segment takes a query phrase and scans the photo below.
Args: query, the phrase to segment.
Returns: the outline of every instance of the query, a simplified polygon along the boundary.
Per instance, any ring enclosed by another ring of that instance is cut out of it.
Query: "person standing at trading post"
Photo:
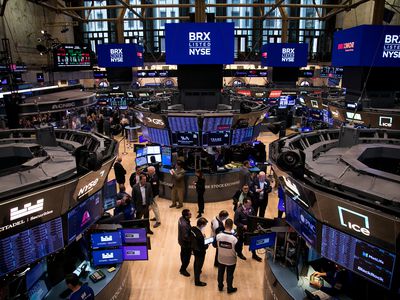
[[[132,190],[132,198],[133,198],[136,210],[136,219],[149,218],[149,207],[153,199],[152,189],[151,185],[147,181],[147,176],[141,173],[139,182],[134,186]],[[149,234],[153,234],[149,225],[147,231]]]
[[[258,175],[256,179],[255,178],[253,188],[254,194],[255,194],[253,198],[254,200],[257,204],[252,206],[255,210],[255,214],[256,216],[259,209],[259,217],[263,217],[265,216],[265,212],[268,204],[268,195],[272,190],[272,188],[270,183],[267,178],[266,180],[266,176],[265,172],[261,171]]]
[[[182,161],[178,160],[176,164],[176,169],[171,169],[170,172],[171,176],[172,174],[172,179],[173,185],[171,193],[172,205],[171,203],[170,208],[175,207],[178,209],[182,207],[183,207],[183,200],[185,192],[185,172],[182,166],[184,166],[183,165]],[[179,204],[177,206],[176,204],[178,200]]]
[[[190,219],[192,215],[189,209],[182,209],[182,215],[178,222],[178,242],[181,248],[180,256],[181,262],[180,274],[184,276],[188,277],[191,275],[187,272],[187,268],[190,262],[191,252],[191,245],[190,240],[191,228]]]
[[[245,198],[248,198],[253,199],[253,194],[249,187],[250,186],[246,184],[244,185],[243,185],[242,189],[238,190],[234,195],[232,198],[233,200],[233,211],[236,211],[237,207],[242,205]]]
[[[251,180],[250,168],[250,164],[247,160],[243,162],[243,165],[239,173],[239,181],[240,179],[239,187],[243,187],[245,185],[249,185],[251,184]]]
[[[118,156],[117,160],[114,165],[114,171],[116,180],[120,188],[123,186],[124,188],[125,186],[125,177],[126,171],[122,165],[121,163],[123,158],[119,157]]]
[[[92,288],[87,285],[89,284],[86,283],[82,285],[82,282],[79,281],[79,277],[76,274],[72,273],[66,276],[65,281],[67,286],[72,292],[69,297],[70,300],[91,300],[95,299],[94,292]]]
[[[204,203],[205,183],[205,179],[203,174],[201,170],[197,168],[196,173],[197,181],[195,182],[194,183],[196,187],[197,196],[198,208],[198,214],[196,218],[200,218],[204,212]]]
[[[232,234],[233,223],[232,219],[227,219],[225,222],[225,227],[223,231],[216,236],[218,253],[218,287],[219,291],[222,291],[224,286],[224,274],[226,269],[227,275],[227,290],[228,294],[236,292],[237,288],[233,286],[233,275],[236,267],[237,257],[235,249],[238,239]]]
[[[208,222],[203,216],[197,220],[197,226],[193,226],[191,229],[191,245],[195,259],[194,263],[195,283],[196,286],[200,286],[202,287],[208,285],[204,282],[200,281],[200,276],[204,262],[207,248],[208,248],[208,245],[205,245],[204,237],[205,237],[203,232]]]
[[[148,174],[147,181],[149,182],[152,188],[153,198],[150,204],[150,209],[153,210],[155,216],[155,220],[156,222],[153,227],[156,228],[160,226],[161,224],[160,214],[158,206],[157,201],[159,197],[159,181],[158,177],[156,173],[156,170],[154,166],[150,166],[147,168]]]
[[[214,241],[213,245],[216,249],[216,252],[214,262],[214,266],[217,267],[218,267],[218,249],[216,240],[216,236],[225,229],[224,225],[224,221],[228,218],[229,214],[226,210],[221,210],[223,211],[220,211],[219,215],[214,218],[211,223],[212,235],[214,237]]]

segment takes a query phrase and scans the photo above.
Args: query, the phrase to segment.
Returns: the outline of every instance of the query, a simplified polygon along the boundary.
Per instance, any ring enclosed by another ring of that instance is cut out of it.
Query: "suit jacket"
[[[240,170],[239,176],[240,180],[240,185],[239,187],[240,189],[246,184],[250,186],[251,184],[251,178],[249,169],[242,167]]]
[[[253,208],[251,208],[246,212],[243,206],[241,206],[237,208],[234,215],[234,224],[237,226],[238,232],[243,232],[244,230],[243,226],[246,225],[248,225],[248,216],[254,216],[254,212]]]
[[[184,189],[185,187],[185,170],[183,169],[182,168],[179,172],[176,168],[175,170],[175,174],[173,175],[172,176],[173,187],[175,188],[179,188]]]
[[[264,190],[263,199],[261,199],[263,201],[268,201],[268,192],[269,194],[272,190],[270,183],[266,178],[263,189]],[[257,193],[256,190],[260,188],[260,182],[258,178],[257,177],[254,181],[253,189],[254,195],[254,200],[259,201],[260,201],[260,197],[260,193]]]
[[[116,180],[119,184],[124,184],[125,182],[125,177],[126,171],[122,165],[121,163],[117,162],[114,165],[114,169]]]
[[[156,173],[151,176],[149,175],[147,176],[147,180],[151,185],[153,194],[153,198],[154,197],[159,195],[159,181],[157,173]]]
[[[135,185],[139,182],[136,181],[136,172],[133,172],[130,177],[129,180],[130,185],[133,189],[134,185]]]
[[[203,234],[199,228],[195,226],[194,225],[191,229],[191,247],[195,254],[197,253],[201,255],[201,254],[205,254],[206,250],[208,247],[208,245],[205,245],[204,242],[204,238]]]
[[[132,190],[132,196],[135,206],[137,210],[141,210],[141,209],[143,205],[142,196],[140,188],[140,184],[139,183],[135,185],[134,186]],[[145,202],[148,207],[153,200],[153,196],[152,189],[150,183],[146,182],[145,185],[145,191],[146,197]]]

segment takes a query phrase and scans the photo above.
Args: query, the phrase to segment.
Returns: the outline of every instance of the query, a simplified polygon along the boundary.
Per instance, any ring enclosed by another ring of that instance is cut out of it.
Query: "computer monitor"
[[[125,228],[120,230],[122,238],[123,244],[132,244],[143,243],[147,243],[147,239],[146,230],[145,228]]]
[[[29,290],[47,271],[47,263],[45,259],[43,259],[43,260],[29,270],[26,274],[26,289]]]
[[[147,155],[155,154],[159,154],[161,153],[161,149],[160,146],[149,146],[145,148],[147,149]]]
[[[253,232],[260,228],[264,229],[268,229],[272,227],[276,226],[277,222],[276,219],[271,219],[254,216],[249,216],[248,219],[248,232]]]
[[[120,222],[123,228],[149,228],[149,220],[147,217],[146,219],[128,220],[124,220]]]
[[[147,164],[147,160],[146,156],[142,156],[144,157],[138,157],[135,159],[136,165],[136,166],[140,167],[145,165]]]
[[[155,157],[155,162],[160,163],[162,162],[162,159],[161,154],[152,154],[152,155],[148,155],[147,158],[147,163],[150,164],[152,163],[151,158],[153,156]]]
[[[250,238],[250,241],[249,250],[252,251],[263,248],[269,248],[274,246],[275,242],[276,234],[275,232],[270,232],[272,233],[268,233],[254,236]]]
[[[109,181],[104,185],[103,192],[103,207],[106,211],[107,210],[114,208],[116,205],[117,185],[116,180],[114,179]]]
[[[111,265],[115,264],[122,263],[123,259],[123,254],[122,249],[118,248],[119,249],[107,249],[92,251],[93,263],[94,266],[107,265]]]
[[[109,232],[95,233],[91,234],[91,240],[92,248],[95,249],[99,248],[116,247],[121,246],[122,244],[121,232],[119,231],[107,231]]]
[[[171,148],[169,147],[162,147],[162,153],[161,162],[163,166],[170,166],[172,165]]]
[[[147,246],[142,245],[139,245],[135,246],[124,246],[122,247],[123,257],[123,261],[127,261],[148,260],[148,250]]]

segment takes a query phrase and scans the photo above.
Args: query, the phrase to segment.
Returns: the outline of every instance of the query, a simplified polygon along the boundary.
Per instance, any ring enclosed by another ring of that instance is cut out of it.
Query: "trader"
[[[180,256],[181,260],[180,274],[189,278],[190,274],[186,270],[190,262],[191,254],[190,234],[191,228],[190,219],[192,215],[189,209],[182,209],[182,215],[178,222],[178,242],[181,248]]]
[[[122,158],[118,156],[117,160],[114,165],[114,171],[116,180],[120,188],[123,186],[124,188],[125,186],[125,177],[126,171],[122,165]]]
[[[254,201],[257,204],[253,205],[254,210],[255,208],[255,216],[259,210],[259,217],[263,217],[264,219],[266,209],[268,204],[268,195],[272,190],[272,188],[270,182],[266,179],[266,175],[265,172],[261,171],[256,178],[253,183]]]
[[[172,205],[171,203],[170,208],[175,207],[178,209],[182,207],[183,207],[183,200],[185,192],[185,172],[183,168],[183,164],[182,161],[178,160],[176,164],[176,169],[171,169],[170,172],[172,176],[173,185],[171,193]],[[177,202],[178,200],[179,204],[177,206]]]
[[[72,292],[69,297],[70,300],[93,300],[94,298],[94,293],[93,289],[89,287],[87,283],[83,284],[79,281],[79,277],[76,274],[72,273],[66,276],[65,281],[67,285],[67,286]]]
[[[161,224],[160,214],[158,206],[157,201],[159,197],[159,180],[156,172],[156,168],[154,166],[150,166],[147,168],[148,174],[147,181],[149,182],[152,188],[153,199],[152,200],[150,204],[150,209],[153,210],[155,216],[155,220],[156,222],[153,227],[156,228],[160,226]]]
[[[193,226],[191,229],[191,245],[195,258],[194,265],[195,281],[195,285],[203,287],[207,285],[205,282],[200,281],[200,276],[204,262],[207,248],[208,248],[208,245],[205,245],[204,236],[203,232],[208,222],[204,217],[200,217],[197,221],[197,226]]]
[[[216,240],[216,235],[223,231],[225,229],[224,225],[224,221],[228,218],[229,214],[226,210],[222,210],[211,222],[212,236],[214,237],[214,241],[213,245],[216,249],[216,252],[214,262],[214,266],[217,267],[218,267],[218,250]]]
[[[240,182],[239,187],[241,187],[245,185],[249,185],[250,183],[250,164],[248,160],[247,160],[243,162],[243,165],[241,169],[240,168],[239,178]]]
[[[150,183],[148,183],[146,175],[141,174],[139,183],[134,186],[132,190],[132,197],[135,205],[136,211],[136,219],[149,218],[149,207],[153,199],[152,189]],[[151,230],[148,224],[148,234],[154,234]]]
[[[248,184],[246,184],[242,186],[242,188],[235,193],[232,198],[233,200],[233,210],[236,211],[237,207],[242,205],[245,198],[248,198],[253,199],[254,196],[251,190],[250,189]]]
[[[252,207],[252,200],[246,197],[243,201],[243,205],[237,208],[234,215],[234,222],[237,227],[238,239],[236,246],[236,251],[240,259],[246,260],[246,258],[242,252],[243,250],[244,236],[247,231],[248,220],[248,216],[254,216],[254,211]],[[258,256],[254,250],[252,252],[252,258],[260,262],[263,260]]]
[[[216,235],[218,254],[218,287],[219,291],[223,290],[224,273],[227,272],[227,290],[228,294],[236,292],[237,288],[233,286],[233,275],[235,270],[237,258],[235,247],[237,243],[238,239],[232,234],[233,223],[232,219],[227,219],[225,222],[225,226],[224,231]]]

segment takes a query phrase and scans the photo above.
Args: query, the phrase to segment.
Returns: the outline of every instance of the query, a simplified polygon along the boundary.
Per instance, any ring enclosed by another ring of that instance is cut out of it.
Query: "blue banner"
[[[303,44],[293,43],[272,43],[263,45],[261,49],[261,66],[282,67],[302,67],[307,66],[308,44],[302,43]]]
[[[334,33],[334,40],[332,52],[332,65],[340,67],[347,66],[362,66],[385,67],[400,67],[400,26],[387,26],[365,25],[360,26],[340,31]]]
[[[97,47],[98,63],[99,67],[128,67],[143,66],[144,62],[143,57],[143,47],[139,45],[135,44],[98,44]]]
[[[170,23],[166,25],[165,37],[166,39],[166,64],[230,64],[234,63],[234,23]]]

